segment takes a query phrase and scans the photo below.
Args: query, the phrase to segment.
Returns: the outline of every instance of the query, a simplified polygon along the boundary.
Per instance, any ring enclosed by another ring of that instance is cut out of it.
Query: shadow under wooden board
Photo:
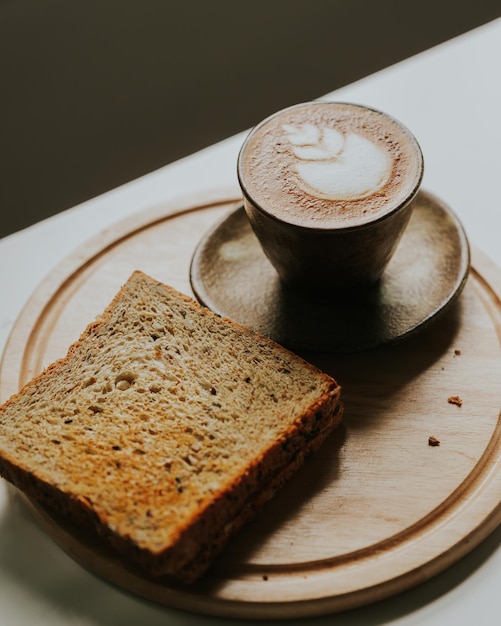
[[[41,527],[65,550],[88,569],[125,590],[165,605],[216,616],[275,619],[317,615],[358,607],[411,588],[449,567],[477,545],[501,522],[501,353],[501,272],[482,254],[474,249],[471,274],[461,295],[445,312],[424,329],[402,341],[377,349],[345,354],[312,353],[304,355],[342,383],[345,412],[343,425],[269,503],[256,521],[235,537],[205,577],[193,586],[180,586],[167,580],[146,578],[115,556],[93,534],[74,527],[33,502],[27,502]],[[205,203],[193,200],[167,207],[157,207],[104,232],[59,265],[36,290],[16,321],[0,366],[0,400],[4,401],[42,368],[63,355],[91,319],[101,312],[135,268],[192,295],[189,276],[191,258],[199,241],[216,223],[239,207],[239,199],[225,198]]]

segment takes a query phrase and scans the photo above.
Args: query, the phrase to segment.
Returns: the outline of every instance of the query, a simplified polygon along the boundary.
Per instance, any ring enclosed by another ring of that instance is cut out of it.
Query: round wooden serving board
[[[441,317],[423,331],[399,343],[361,353],[336,355],[304,355],[336,378],[342,384],[345,413],[343,425],[261,513],[258,519],[233,540],[206,576],[196,585],[183,587],[164,580],[148,580],[115,557],[91,534],[85,534],[29,502],[40,524],[59,545],[90,570],[126,590],[162,604],[225,617],[278,618],[309,616],[352,608],[390,596],[426,580],[457,561],[490,533],[501,521],[501,353],[501,278],[499,270],[484,256],[473,249],[472,271],[462,295]],[[135,268],[190,294],[189,267],[197,243],[214,224],[239,206],[238,198],[204,203],[193,201],[156,208],[99,235],[55,269],[33,294],[14,326],[0,366],[1,398],[2,402],[42,368],[63,355],[90,320],[102,311]],[[462,399],[461,406],[448,400],[456,396]],[[440,445],[429,445],[429,437],[436,437]]]

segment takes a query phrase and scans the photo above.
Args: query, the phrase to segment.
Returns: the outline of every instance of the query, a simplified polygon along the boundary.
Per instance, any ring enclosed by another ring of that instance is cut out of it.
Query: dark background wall
[[[0,0],[0,121],[1,125],[0,150],[0,236],[6,235],[247,128],[279,108],[319,96],[500,16],[500,0],[477,0],[473,3],[435,0],[408,2],[397,0],[183,0]]]

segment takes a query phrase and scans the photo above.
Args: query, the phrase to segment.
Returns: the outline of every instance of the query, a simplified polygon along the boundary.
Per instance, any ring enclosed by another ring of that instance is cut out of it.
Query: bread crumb
[[[440,445],[440,441],[435,437],[433,436],[429,436],[428,441],[428,445],[434,447],[438,446]]]
[[[268,580],[268,575],[264,574],[262,577],[263,580],[266,581]]]
[[[462,401],[461,397],[456,395],[457,396],[451,396],[448,398],[448,402],[457,406],[462,406]]]
[[[460,356],[462,354],[460,349],[455,349],[454,354],[456,356]]]

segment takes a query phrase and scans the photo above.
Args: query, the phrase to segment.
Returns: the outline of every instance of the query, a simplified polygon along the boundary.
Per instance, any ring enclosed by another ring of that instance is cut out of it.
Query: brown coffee
[[[288,108],[266,119],[251,132],[240,152],[238,167],[239,179],[244,195],[263,211],[283,221],[305,227],[325,229],[349,228],[372,222],[397,209],[414,195],[421,182],[423,167],[422,154],[416,139],[403,125],[384,113],[353,104],[326,102],[312,102]]]

